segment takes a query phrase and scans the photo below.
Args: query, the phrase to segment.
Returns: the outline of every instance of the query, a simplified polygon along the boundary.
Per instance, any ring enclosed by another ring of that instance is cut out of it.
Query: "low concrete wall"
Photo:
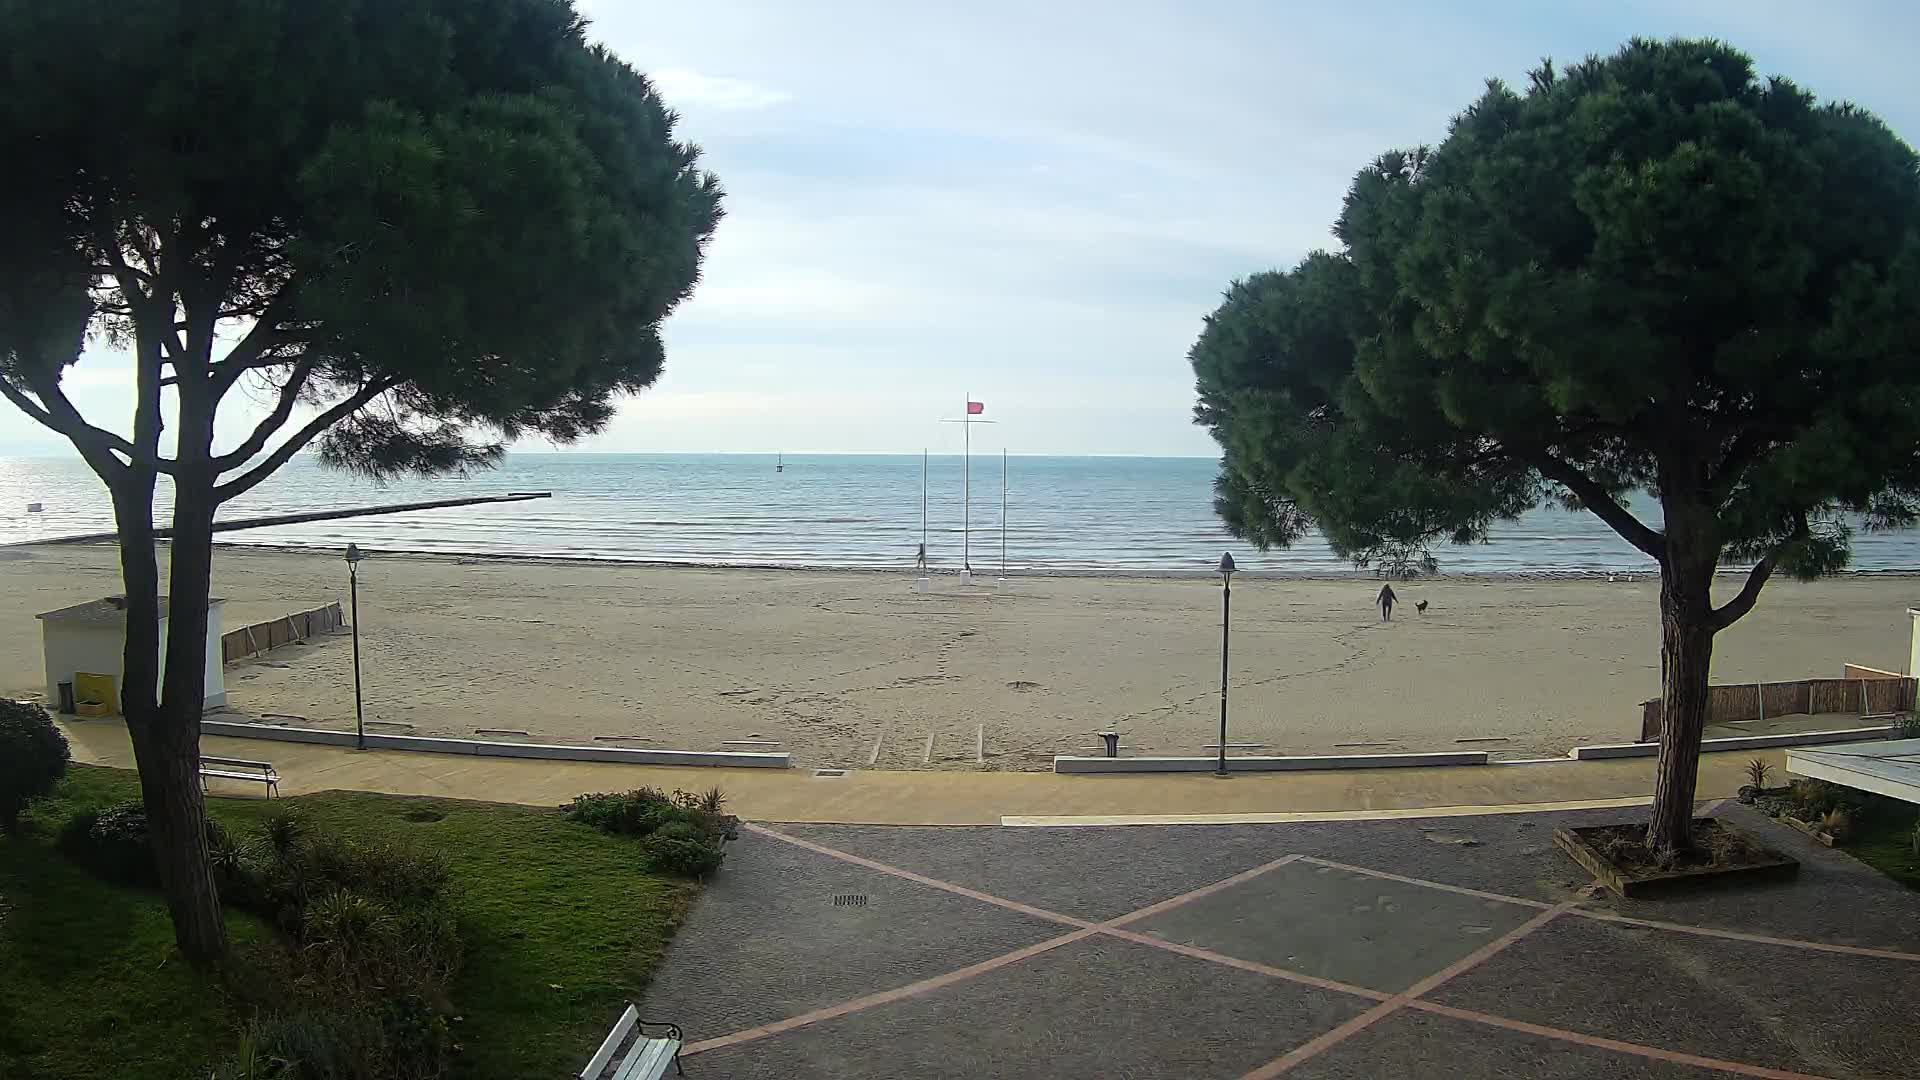
[[[533,759],[590,761],[648,765],[788,768],[791,764],[788,753],[685,751],[504,742],[368,733],[364,741],[368,748],[419,752]],[[202,735],[318,744],[351,747],[357,744],[354,732],[205,720],[201,722]]]
[[[1429,766],[1483,765],[1489,764],[1489,753],[1484,751],[1354,755],[1261,757],[1229,756],[1226,760],[1228,772],[1294,771]],[[1054,771],[1058,774],[1095,774],[1189,772],[1213,772],[1218,764],[1218,757],[1103,757],[1055,756]]]
[[[1744,736],[1702,740],[1702,752],[1708,752],[1833,743],[1885,738],[1895,731],[1890,725],[1836,730]],[[1581,760],[1657,756],[1659,743],[1631,743],[1576,747],[1569,756]]]

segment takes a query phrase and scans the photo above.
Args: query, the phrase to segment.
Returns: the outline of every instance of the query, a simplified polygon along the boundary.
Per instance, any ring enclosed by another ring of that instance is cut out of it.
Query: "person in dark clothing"
[[[1396,596],[1389,583],[1384,585],[1377,598],[1378,603],[1381,609],[1383,619],[1390,621],[1392,609],[1396,600]]]

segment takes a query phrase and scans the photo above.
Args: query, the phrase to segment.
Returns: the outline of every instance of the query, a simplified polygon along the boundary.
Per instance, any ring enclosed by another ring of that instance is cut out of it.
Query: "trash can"
[[[58,699],[58,712],[69,715],[74,714],[76,705],[74,691],[74,685],[70,680],[57,683]]]

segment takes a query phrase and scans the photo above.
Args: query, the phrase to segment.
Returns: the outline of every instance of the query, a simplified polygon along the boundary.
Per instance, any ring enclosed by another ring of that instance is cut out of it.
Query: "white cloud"
[[[703,107],[724,110],[753,110],[767,108],[791,100],[791,95],[744,79],[709,75],[686,69],[666,68],[647,72],[667,105],[674,108]]]

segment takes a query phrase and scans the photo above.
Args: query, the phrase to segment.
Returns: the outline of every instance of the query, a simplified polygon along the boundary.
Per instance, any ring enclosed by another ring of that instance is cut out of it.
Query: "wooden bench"
[[[206,779],[212,778],[263,783],[266,787],[269,800],[277,794],[278,775],[273,765],[268,762],[207,756],[202,756],[200,760],[199,773],[202,779],[204,793],[206,789]]]
[[[619,1019],[591,1059],[578,1075],[578,1080],[661,1080],[670,1061],[677,1075],[683,1075],[679,1061],[679,1051],[683,1041],[681,1029],[677,1025],[640,1020],[636,1004],[629,1002]],[[647,1028],[660,1029],[664,1034],[651,1034]]]

